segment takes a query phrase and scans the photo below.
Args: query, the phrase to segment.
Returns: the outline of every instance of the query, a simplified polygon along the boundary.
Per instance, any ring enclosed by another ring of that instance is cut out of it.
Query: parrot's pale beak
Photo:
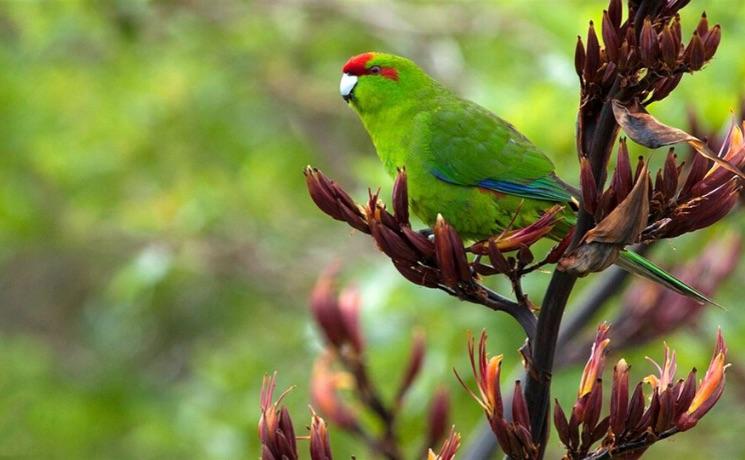
[[[340,93],[345,101],[349,102],[352,97],[352,93],[358,81],[358,77],[347,73],[343,73],[340,83]]]

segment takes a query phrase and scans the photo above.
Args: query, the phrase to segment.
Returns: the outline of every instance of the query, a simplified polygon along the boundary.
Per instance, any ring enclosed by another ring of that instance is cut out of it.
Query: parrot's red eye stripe
[[[391,67],[383,67],[380,72],[380,76],[381,75],[386,78],[397,81],[398,79],[398,73],[396,69]]]

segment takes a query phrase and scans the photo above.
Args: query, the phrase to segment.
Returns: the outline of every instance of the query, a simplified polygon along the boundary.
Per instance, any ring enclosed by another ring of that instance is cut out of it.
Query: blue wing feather
[[[464,184],[452,179],[435,168],[432,172],[438,179],[451,184],[465,186],[475,186],[502,193],[533,199],[564,203],[571,201],[572,197],[568,191],[561,187],[557,180],[551,176],[545,176],[532,181],[528,183],[520,183],[516,182],[492,179],[484,179],[474,184]]]
[[[515,195],[533,199],[540,199],[548,201],[563,202],[567,202],[571,200],[571,195],[565,190],[557,186],[557,184],[549,178],[543,177],[526,184],[489,179],[481,180],[477,185],[481,187],[503,193]]]

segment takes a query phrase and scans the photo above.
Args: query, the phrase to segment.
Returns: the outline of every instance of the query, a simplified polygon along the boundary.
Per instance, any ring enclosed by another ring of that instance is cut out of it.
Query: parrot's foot
[[[426,237],[431,241],[434,241],[434,234],[433,230],[429,228],[425,228],[425,229],[418,230],[420,234]]]

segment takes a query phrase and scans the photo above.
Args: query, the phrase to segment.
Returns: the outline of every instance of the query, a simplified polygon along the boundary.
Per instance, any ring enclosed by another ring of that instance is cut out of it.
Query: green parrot
[[[532,223],[554,204],[566,204],[558,223],[549,236],[560,240],[576,223],[576,190],[557,177],[551,160],[510,124],[476,103],[460,98],[429,76],[411,60],[391,54],[370,52],[352,57],[345,63],[340,84],[340,95],[359,115],[387,172],[394,177],[398,168],[404,167],[407,171],[410,209],[425,223],[432,226],[440,213],[465,239],[480,240],[498,234],[508,226],[523,227]],[[703,302],[712,302],[705,296],[634,252],[623,250],[616,264],[627,270],[662,284],[682,294]]]

